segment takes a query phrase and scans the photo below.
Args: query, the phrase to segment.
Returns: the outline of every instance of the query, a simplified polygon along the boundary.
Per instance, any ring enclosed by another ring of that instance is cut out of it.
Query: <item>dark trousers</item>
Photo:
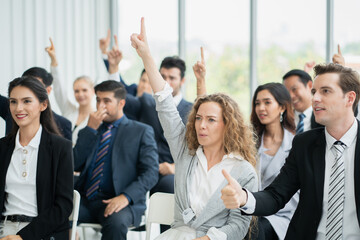
[[[251,230],[251,236],[249,236],[249,232],[246,236],[245,239],[248,240],[278,240],[278,237],[272,226],[268,220],[266,218],[262,217],[258,217],[257,220],[257,224],[254,225]]]
[[[156,192],[172,193],[173,195],[174,191],[174,175],[163,175],[159,174],[159,179],[157,183],[150,191],[150,195],[151,195]],[[161,224],[160,227],[160,232],[162,233],[171,228],[169,227],[171,226]]]
[[[80,204],[79,218],[78,221],[80,223],[99,223],[103,226],[101,231],[103,240],[125,240],[128,231],[128,227],[133,224],[134,221],[132,212],[129,206],[126,207],[117,213],[115,212],[111,215],[107,217],[104,217],[104,211],[107,205],[107,204],[102,203],[102,199],[89,200],[84,196],[82,196]]]

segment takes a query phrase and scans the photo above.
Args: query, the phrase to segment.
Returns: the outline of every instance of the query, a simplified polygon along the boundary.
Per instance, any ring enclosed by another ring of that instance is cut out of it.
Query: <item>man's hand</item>
[[[0,239],[1,240],[22,240],[21,236],[19,235],[9,235],[5,237]]]
[[[163,162],[165,163],[160,163],[159,166],[159,172],[160,174],[165,176],[166,175],[175,174],[175,164],[173,163],[171,164],[167,162]]]
[[[114,213],[115,212],[117,213],[128,205],[129,205],[129,201],[128,200],[124,194],[122,194],[118,196],[107,200],[102,200],[104,201],[102,202],[107,204],[107,206],[104,212],[104,216],[107,217]]]
[[[110,44],[111,33],[110,29],[108,29],[107,34],[107,35],[105,38],[101,38],[99,41],[99,46],[102,53],[103,54],[107,54],[107,50]]]
[[[140,34],[133,33],[130,38],[132,47],[134,47],[141,58],[143,58],[150,55],[150,50],[148,44],[146,35],[146,31],[145,26],[144,19],[142,16],[141,21],[141,27]]]
[[[198,62],[194,64],[193,69],[194,74],[197,80],[197,97],[201,96],[206,95],[206,86],[205,82],[206,70],[205,60],[204,56],[203,47],[200,48],[201,52],[201,61],[196,61]]]
[[[58,66],[58,62],[57,61],[55,47],[53,43],[51,36],[49,39],[51,44],[50,47],[46,47],[45,50],[48,54],[51,60],[51,66],[55,67]]]
[[[121,61],[123,57],[122,53],[119,49],[118,40],[116,35],[114,35],[115,44],[114,45],[112,49],[112,50],[107,53],[108,57],[109,65],[109,73],[112,74],[118,72],[118,66]]]
[[[345,66],[345,60],[342,54],[339,43],[338,45],[338,53],[333,55],[332,59],[333,63],[343,65],[341,66]]]
[[[309,61],[311,62],[306,62],[304,66],[304,71],[308,73],[310,73],[315,65],[316,65],[316,62],[314,61]]]
[[[222,195],[221,198],[223,201],[226,208],[231,209],[235,209],[241,207],[245,205],[247,201],[247,195],[246,191],[243,190],[241,186],[227,171],[223,169],[222,172],[225,178],[228,182],[228,185],[224,187],[221,191]]]
[[[107,113],[107,110],[103,107],[92,113],[90,113],[90,114],[87,126],[93,129],[97,130],[101,124]]]

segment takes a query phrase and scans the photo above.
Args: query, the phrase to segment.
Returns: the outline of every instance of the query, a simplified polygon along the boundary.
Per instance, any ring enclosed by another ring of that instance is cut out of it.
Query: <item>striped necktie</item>
[[[95,166],[94,166],[90,181],[89,188],[87,189],[86,196],[89,199],[93,198],[97,194],[101,180],[104,164],[107,157],[108,151],[110,146],[111,136],[111,129],[114,127],[111,124],[107,126],[107,130],[102,134],[102,136],[98,149],[95,162]]]
[[[304,122],[305,114],[301,113],[299,116],[299,120],[296,130],[296,134],[302,133],[304,130]]]
[[[343,221],[343,214],[345,191],[344,193],[345,183],[345,173],[344,160],[342,156],[343,152],[347,146],[340,141],[336,141],[332,147],[332,150],[335,154],[335,160],[333,165],[331,169],[331,173],[330,177],[328,197],[328,205],[326,227],[326,239],[342,239]]]

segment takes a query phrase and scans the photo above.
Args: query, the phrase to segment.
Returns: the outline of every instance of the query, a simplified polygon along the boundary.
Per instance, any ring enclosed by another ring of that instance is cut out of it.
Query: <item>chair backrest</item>
[[[146,240],[150,239],[151,229],[151,223],[154,223],[170,225],[173,222],[174,218],[174,205],[175,203],[174,198],[174,194],[165,193],[157,192],[158,193],[154,193],[150,198],[150,201],[148,214],[146,218]]]
[[[71,240],[75,240],[76,230],[77,223],[79,214],[80,200],[81,199],[80,195],[78,191],[74,190],[73,195],[73,210],[70,216],[69,215],[69,220],[72,221],[72,227]]]

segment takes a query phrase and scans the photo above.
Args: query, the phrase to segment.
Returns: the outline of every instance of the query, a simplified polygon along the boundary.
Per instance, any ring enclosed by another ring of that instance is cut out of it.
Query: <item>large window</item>
[[[261,84],[269,82],[281,82],[284,74],[288,71],[295,68],[303,70],[305,62],[312,61],[319,63],[325,62],[326,38],[326,1],[319,1],[305,0],[299,1],[277,0],[270,1],[264,0],[258,0],[258,44],[257,69],[258,83]]]
[[[248,114],[249,110],[249,32],[249,1],[228,0],[218,1],[195,0],[186,2],[186,40],[187,86],[186,90],[188,99],[191,101],[196,98],[196,82],[192,67],[200,58],[200,47],[203,46],[205,50],[205,57],[207,68],[206,82],[208,93],[221,92],[227,93],[239,103],[242,111]]]
[[[154,0],[150,1],[146,0],[119,0],[119,28],[118,32],[120,49],[122,50],[124,58],[120,64],[120,69],[124,78],[127,83],[137,83],[140,77],[140,74],[143,68],[142,62],[135,51],[130,44],[130,35],[133,33],[139,33],[140,29],[140,21],[141,17],[145,17],[147,36],[150,46],[152,54],[159,67],[159,65],[162,59],[167,56],[178,55],[178,0]]]
[[[359,8],[360,10],[360,1],[354,0],[336,0],[334,3],[334,44],[333,48],[334,52],[337,52],[337,44],[340,44],[342,53],[345,58],[346,65],[360,71],[360,31],[358,30],[360,21]]]

